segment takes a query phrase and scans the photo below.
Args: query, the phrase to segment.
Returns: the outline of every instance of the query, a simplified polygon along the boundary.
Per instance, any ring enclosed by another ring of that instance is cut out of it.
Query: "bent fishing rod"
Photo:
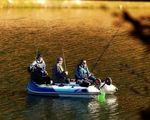
[[[95,64],[93,66],[91,70],[92,73],[95,69],[97,65],[100,61],[101,59],[104,55],[107,50],[110,46],[114,39],[117,35],[119,31],[120,27],[120,24],[119,27],[116,31],[114,35],[113,34],[112,39],[109,40],[107,45],[106,45],[101,53],[98,57]]]

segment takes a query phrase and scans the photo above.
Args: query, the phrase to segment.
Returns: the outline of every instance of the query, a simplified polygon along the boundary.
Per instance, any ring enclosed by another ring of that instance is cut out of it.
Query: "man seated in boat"
[[[56,63],[53,67],[52,70],[52,78],[54,83],[69,83],[69,80],[67,76],[68,76],[68,71],[65,71],[63,68],[63,59],[64,58],[60,57],[56,59],[58,60],[57,61]]]
[[[42,57],[41,54],[37,53],[39,54],[36,56],[36,58],[30,66],[29,65],[28,71],[29,71],[31,76],[31,80],[37,83],[38,84],[50,84],[51,83],[50,76],[49,78],[48,74],[46,70],[46,66],[45,62]]]
[[[76,81],[79,85],[80,83],[80,86],[88,87],[90,85],[95,83],[100,85],[100,80],[98,79],[89,71],[86,60],[82,59],[84,60],[81,60],[80,64],[76,66],[78,67],[75,69],[75,75]]]

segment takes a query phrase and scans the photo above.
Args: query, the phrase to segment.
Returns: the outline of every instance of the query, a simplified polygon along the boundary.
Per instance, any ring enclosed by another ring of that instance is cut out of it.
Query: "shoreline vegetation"
[[[77,0],[51,0],[53,1],[45,0],[28,0],[24,1],[16,0],[2,0],[4,1],[0,1],[0,8],[55,8],[59,9],[64,8],[77,8],[92,9],[96,9],[101,8],[105,9],[110,8],[150,8],[150,2],[146,1],[110,1],[100,1],[96,0],[92,1],[84,0],[85,1]]]

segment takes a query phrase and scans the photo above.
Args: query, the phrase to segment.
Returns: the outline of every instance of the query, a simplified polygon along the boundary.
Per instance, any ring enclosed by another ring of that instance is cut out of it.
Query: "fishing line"
[[[109,40],[108,43],[104,48],[102,52],[98,57],[95,64],[93,66],[91,70],[91,72],[93,72],[100,61],[101,59],[104,55],[107,50],[110,46],[114,39],[117,35],[119,31],[120,27],[120,24],[119,26],[115,33],[112,37],[113,38]]]

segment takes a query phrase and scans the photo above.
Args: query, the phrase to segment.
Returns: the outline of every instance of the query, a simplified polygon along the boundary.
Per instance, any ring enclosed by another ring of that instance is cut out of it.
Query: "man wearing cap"
[[[46,66],[45,61],[44,61],[42,56],[40,55],[42,54],[38,54],[36,57],[36,58],[33,62],[28,68],[28,72],[29,72],[31,76],[31,80],[37,83],[38,84],[46,84],[44,83],[49,84],[51,83],[50,76],[49,78],[48,74],[46,70]]]

